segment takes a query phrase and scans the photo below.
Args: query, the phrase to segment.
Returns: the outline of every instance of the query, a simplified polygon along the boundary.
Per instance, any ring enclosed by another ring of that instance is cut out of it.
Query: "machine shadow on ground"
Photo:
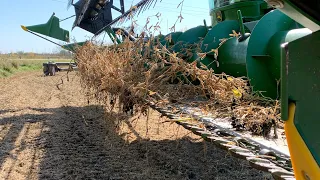
[[[0,119],[0,126],[10,124],[10,129],[0,142],[0,164],[2,177],[6,179],[13,179],[18,174],[25,179],[270,179],[269,175],[251,168],[246,162],[231,157],[223,151],[209,144],[197,141],[194,136],[186,135],[176,138],[172,138],[144,139],[141,132],[136,131],[134,125],[126,121],[132,136],[139,136],[137,141],[127,142],[123,134],[118,134],[115,122],[106,115],[102,107],[97,105],[82,107],[73,107],[67,106],[51,109],[32,109],[40,114],[27,114]],[[29,129],[33,129],[32,134],[28,133]],[[149,123],[154,123],[150,119]]]

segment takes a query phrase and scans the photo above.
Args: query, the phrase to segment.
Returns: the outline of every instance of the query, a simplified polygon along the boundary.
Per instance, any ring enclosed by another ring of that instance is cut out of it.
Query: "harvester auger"
[[[281,119],[285,122],[284,131],[288,148],[279,142],[275,143],[261,138],[250,136],[246,133],[236,132],[230,124],[221,123],[213,118],[203,114],[195,108],[174,104],[164,109],[157,106],[151,102],[150,106],[172,119],[178,119],[175,110],[189,115],[205,124],[206,129],[184,122],[176,122],[220,147],[229,151],[233,156],[245,159],[255,168],[266,171],[271,172],[275,179],[320,180],[320,121],[317,115],[320,111],[320,50],[320,2],[316,0],[303,1],[291,0],[241,0],[237,1],[209,0],[212,26],[202,25],[183,32],[174,32],[165,36],[161,35],[157,37],[163,46],[170,47],[171,51],[180,52],[188,45],[196,43],[201,43],[201,51],[209,54],[203,59],[198,58],[196,49],[190,51],[194,54],[183,58],[188,62],[199,61],[218,73],[224,73],[236,77],[247,76],[254,91],[260,92],[263,96],[275,99],[280,99],[281,105]],[[104,27],[96,32],[101,32],[105,30],[109,33],[111,38],[115,38],[110,22],[108,28]],[[58,35],[42,33],[51,37],[63,37],[66,33],[59,29]],[[25,27],[30,31],[41,32]],[[233,32],[233,38],[229,35]],[[283,149],[289,149],[288,153]],[[124,12],[124,16],[129,15]]]

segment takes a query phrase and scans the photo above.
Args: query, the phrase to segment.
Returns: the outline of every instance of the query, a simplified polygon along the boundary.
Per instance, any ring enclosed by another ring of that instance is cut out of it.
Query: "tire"
[[[55,71],[56,73],[55,69],[55,66],[53,65],[49,65],[49,75],[51,76],[55,76]]]
[[[47,64],[45,65],[43,65],[43,70],[44,76],[48,76],[49,74],[49,69]]]

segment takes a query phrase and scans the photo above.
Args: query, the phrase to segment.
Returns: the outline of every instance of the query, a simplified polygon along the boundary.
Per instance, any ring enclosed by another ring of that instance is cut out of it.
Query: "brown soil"
[[[66,80],[65,73],[59,73],[54,77],[41,77],[41,72],[30,72],[28,73],[21,73],[12,77],[0,80],[0,179],[16,180],[23,179],[165,179],[270,179],[270,175],[253,169],[244,161],[236,159],[208,143],[203,142],[199,137],[192,134],[176,124],[162,123],[164,119],[160,118],[158,113],[152,111],[148,122],[144,116],[138,120],[128,119],[117,128],[111,114],[105,114],[103,108],[97,103],[88,102],[79,84],[79,78],[73,74],[69,75],[70,81]],[[59,91],[56,86],[62,77],[64,82]]]

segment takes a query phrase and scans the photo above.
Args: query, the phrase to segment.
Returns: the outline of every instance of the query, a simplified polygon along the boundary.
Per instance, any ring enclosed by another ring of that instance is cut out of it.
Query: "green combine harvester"
[[[285,134],[290,154],[290,163],[282,162],[279,157],[287,157],[278,151],[273,152],[262,150],[268,155],[275,155],[277,160],[269,162],[265,159],[253,162],[251,157],[246,157],[253,167],[271,172],[275,179],[320,180],[320,122],[318,115],[320,109],[320,1],[316,0],[301,1],[295,0],[238,0],[234,1],[224,0],[209,0],[211,22],[211,26],[201,25],[190,29],[184,32],[174,32],[164,36],[159,34],[160,43],[179,53],[185,46],[201,42],[201,52],[210,52],[201,62],[218,73],[224,73],[237,77],[247,76],[254,91],[262,92],[263,96],[281,100],[281,117],[285,122]],[[139,11],[143,7],[148,7],[152,4],[152,0],[143,0],[135,6],[137,8],[125,12],[123,6],[123,0],[120,0],[121,8],[116,8],[112,5],[113,1],[94,0],[88,1],[80,0],[75,4],[76,18],[74,25],[93,33],[95,36],[103,32],[107,33],[112,40],[122,43],[115,35],[116,28],[112,27],[121,19],[127,17],[130,13]],[[69,32],[60,28],[58,18],[53,15],[46,24],[31,26],[21,26],[24,30],[48,40],[70,51],[74,51],[77,45],[81,46],[85,42],[63,45],[58,44],[40,35],[44,35],[63,41],[69,42]],[[114,20],[109,12],[112,7],[123,14]],[[195,48],[194,55],[186,57],[186,61],[192,62],[199,59]],[[236,155],[246,154],[247,150],[237,151]],[[203,133],[185,125],[188,128],[203,136]],[[170,42],[165,38],[171,35]],[[235,31],[233,38],[229,35]],[[218,40],[224,39],[223,44]],[[211,50],[218,49],[218,53]],[[130,37],[133,42],[135,37]]]

